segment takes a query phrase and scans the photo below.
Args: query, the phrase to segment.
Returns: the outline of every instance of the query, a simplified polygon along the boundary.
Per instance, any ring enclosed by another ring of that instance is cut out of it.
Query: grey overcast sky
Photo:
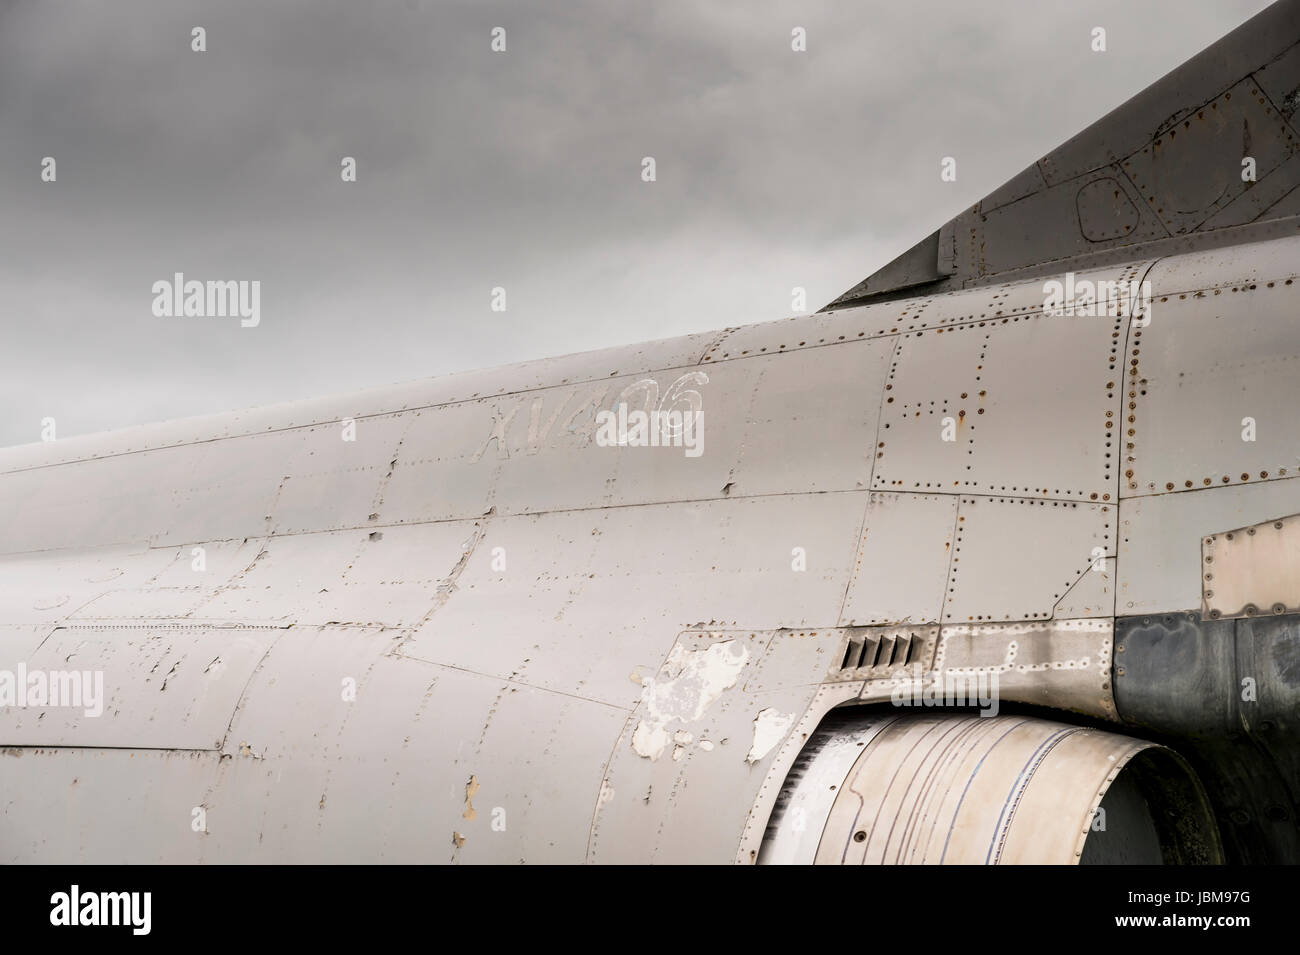
[[[1268,5],[1262,0],[912,0],[692,2],[356,0],[0,0],[0,446],[38,440],[43,417],[55,417],[62,437],[784,317],[798,285],[815,310],[1076,132]],[[178,272],[194,279],[260,280],[261,325],[242,329],[237,318],[156,318],[151,285]],[[940,182],[941,157],[957,158],[957,182]],[[1090,51],[1092,27],[1107,28],[1108,52]],[[358,181],[341,181],[342,157],[357,158]],[[641,157],[656,158],[657,182],[641,181]],[[492,287],[507,289],[507,312],[490,310]],[[490,50],[492,28],[506,29],[506,53]],[[207,51],[191,51],[191,28],[205,28]],[[56,158],[57,181],[41,182],[44,156]],[[793,28],[806,29],[807,52],[791,51]]]

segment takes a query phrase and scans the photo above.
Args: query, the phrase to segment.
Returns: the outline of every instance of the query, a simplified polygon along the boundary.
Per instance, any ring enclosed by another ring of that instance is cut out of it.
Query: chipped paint
[[[783,713],[769,706],[760,711],[754,719],[754,738],[746,758],[746,762],[753,763],[762,759],[784,738],[794,721],[796,715]]]
[[[701,649],[687,650],[679,645],[673,648],[658,678],[646,677],[643,682],[642,707],[645,714],[633,732],[632,745],[637,755],[657,761],[669,743],[668,724],[675,722],[688,724],[699,720],[724,691],[734,686],[749,657],[749,649],[737,640],[726,640]],[[680,729],[675,735],[691,739],[692,735]],[[675,749],[673,759],[681,759]]]
[[[466,808],[463,814],[463,818],[472,821],[477,817],[477,813],[472,804],[472,799],[478,791],[480,786],[476,775],[472,775],[465,788],[465,800]]]

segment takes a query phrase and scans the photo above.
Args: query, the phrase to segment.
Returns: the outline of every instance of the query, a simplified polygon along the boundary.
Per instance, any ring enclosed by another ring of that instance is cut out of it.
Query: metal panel
[[[839,615],[839,624],[862,625],[893,623],[921,623],[940,619],[956,527],[957,497],[873,492],[870,496],[857,557],[844,606]]]
[[[904,337],[896,354],[887,397],[880,459],[873,484],[878,488],[962,490],[1107,501],[1113,493],[1112,437],[1116,405],[1117,359],[1124,318],[1017,316]]]
[[[58,628],[24,661],[28,674],[41,674],[46,681],[65,683],[63,692],[74,691],[76,704],[0,707],[0,746],[64,746],[211,750],[220,747],[239,698],[252,672],[281,631],[270,628],[215,628],[198,626],[155,624],[143,627],[86,624]]]
[[[1212,618],[1270,614],[1279,615],[1295,611],[1300,604],[1300,515],[1287,517],[1210,535],[1202,539],[1202,612]]]
[[[759,357],[890,335],[918,325],[932,298],[922,297],[816,313],[729,329],[710,348],[704,358],[705,365],[751,357]]]
[[[719,418],[723,425],[740,419],[746,422],[743,444],[734,463],[734,487],[730,493],[748,495],[866,488],[870,482],[879,423],[881,395],[893,340],[874,340],[760,361],[747,414]],[[720,374],[713,382],[713,395],[730,384]],[[719,429],[715,427],[705,432],[715,436]],[[705,456],[711,454],[706,442]]]
[[[367,859],[376,861],[501,863],[581,861],[609,750],[626,717],[626,711],[489,677],[391,656],[392,634],[368,628],[329,627],[291,630],[269,655],[250,684],[226,745],[230,774],[209,798],[213,833],[205,858],[256,857],[332,861]],[[311,820],[288,831],[274,823],[281,818]],[[300,733],[303,724],[315,727],[309,738]]]
[[[509,416],[506,457],[495,444],[475,468],[492,473],[493,501],[499,513],[511,514],[603,505],[624,505],[722,496],[741,451],[747,414],[762,370],[749,362],[706,371],[683,367],[632,377],[620,377],[577,388],[533,393],[499,405],[498,417]],[[597,436],[599,412],[617,413],[625,405],[627,413],[698,409],[698,456],[683,446],[602,445]],[[477,449],[488,435],[486,427],[478,437]]]
[[[936,679],[942,682],[949,671],[966,677],[996,674],[996,695],[1000,700],[1065,709],[1111,720],[1117,719],[1111,681],[1113,621],[1087,619],[1018,624],[943,626],[935,663]]]
[[[0,557],[0,620],[12,624],[60,621],[95,601],[99,596],[116,590],[143,587],[174,560],[174,552],[147,549],[141,546],[90,548],[78,551],[61,550]]]
[[[185,465],[185,477],[168,483],[145,481],[141,486],[158,499],[134,512],[141,527],[148,527],[153,543],[159,546],[190,544],[223,539],[239,539],[264,536],[274,527],[274,505],[289,473],[288,467],[306,445],[305,431],[280,431],[238,439],[190,445],[158,454]],[[108,459],[110,467],[119,459]]]
[[[1104,572],[1093,568],[1102,556],[1114,556],[1116,513],[1115,506],[1026,499],[962,497],[959,510],[957,538],[954,545],[943,622],[1007,621],[1051,618],[1056,603],[1084,574]],[[1111,616],[1113,608],[1098,608],[1095,616]]]
[[[1172,236],[1192,231],[1252,188],[1242,177],[1242,157],[1248,155],[1256,160],[1256,175],[1260,181],[1294,154],[1297,146],[1293,132],[1260,92],[1253,78],[1243,79],[1176,123],[1124,160],[1123,169]]]
[[[834,617],[844,596],[866,493],[862,493],[792,495],[488,519],[483,534],[455,580],[454,596],[432,609],[427,620],[402,647],[402,654],[619,705],[633,706],[641,690],[636,678],[654,672],[682,628],[701,624],[734,627],[818,627]],[[505,572],[494,568],[494,557],[505,559]]]
[[[145,573],[158,568],[146,577],[141,573],[127,574],[122,566],[109,568],[101,576],[101,595],[76,606],[74,612],[62,607],[67,619],[75,621],[161,619],[187,618],[230,583],[238,581],[258,557],[267,542],[264,538],[249,540],[208,542],[194,547],[154,549],[144,553],[125,555],[116,562],[131,567],[139,563]],[[19,569],[34,570],[33,563],[28,561]]]
[[[1121,614],[1139,614],[1200,609],[1201,603],[1201,539],[1228,528],[1241,527],[1300,511],[1300,481],[1289,480],[1261,482],[1252,486],[1220,487],[1179,494],[1164,494],[1124,501],[1121,508],[1121,531],[1118,570],[1117,612]]]
[[[1270,241],[1239,245],[1232,248],[1193,252],[1161,259],[1152,268],[1149,277],[1156,296],[1172,296],[1181,293],[1264,284],[1271,281],[1285,286],[1286,280],[1300,278],[1300,237],[1289,235]]]
[[[437,601],[440,587],[461,561],[467,537],[473,536],[473,524],[459,522],[371,532],[363,530],[277,537],[268,540],[250,566],[191,612],[196,618],[220,620],[263,620],[320,624],[339,623],[400,626],[417,624]]]
[[[46,865],[91,862],[126,864],[196,862],[202,855],[206,834],[192,830],[195,809],[203,809],[204,794],[219,771],[220,755],[214,751],[53,748],[0,750],[0,839],[7,863]],[[58,820],[57,824],[39,824],[36,820]]]
[[[1127,453],[1132,474],[1125,483],[1125,494],[1152,493],[1275,479],[1300,472],[1300,418],[1291,411],[1300,399],[1300,385],[1295,370],[1300,353],[1294,330],[1294,316],[1300,306],[1300,286],[1273,281],[1220,289],[1166,295],[1158,285],[1149,327],[1134,330],[1130,343],[1126,392],[1135,406],[1135,448]]]
[[[272,534],[288,534],[364,526],[379,509],[378,500],[402,450],[403,438],[413,419],[412,414],[376,416],[350,422],[346,429],[340,421],[297,430],[302,439],[295,447],[292,457],[281,463],[285,477],[274,503]]]

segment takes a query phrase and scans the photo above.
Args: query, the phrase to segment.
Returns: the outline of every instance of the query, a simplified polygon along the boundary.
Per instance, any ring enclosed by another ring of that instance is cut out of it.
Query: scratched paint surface
[[[1295,422],[1273,422],[1246,451],[1200,439],[1167,410],[1180,393],[1208,403],[1232,366],[1258,368],[1260,395],[1275,403],[1293,381],[1259,357],[1257,343],[1220,334],[1238,312],[1283,356],[1298,286],[1285,284],[1300,244],[1289,239],[1156,264],[1149,274],[1170,310],[1140,331],[1110,316],[1063,325],[1033,309],[1041,283],[881,305],[353,396],[0,452],[0,649],[5,665],[89,661],[106,674],[112,715],[94,719],[13,709],[0,720],[0,843],[10,859],[91,860],[732,861],[755,805],[831,675],[846,625],[946,626],[945,645],[978,665],[1004,665],[1007,626],[1030,624],[1024,656],[1059,682],[1050,699],[1105,715],[1107,695],[1089,683],[1110,632],[1047,627],[1069,620],[1108,622],[1116,610],[1188,610],[1200,606],[1199,536],[1300,511],[1300,485],[1262,461],[1286,456]],[[608,448],[593,442],[595,415],[628,397],[664,399],[683,378],[700,394],[705,453],[694,459],[673,448]],[[1245,488],[1144,486],[1175,467],[1226,474]],[[1015,377],[1045,349],[1082,356],[1029,385]],[[924,448],[944,409],[962,422],[955,449]],[[49,805],[80,825],[32,834]],[[1258,289],[1221,295],[1250,260]],[[686,634],[722,633],[735,647],[709,652]],[[1030,702],[1044,699],[1027,669],[1017,684]],[[1059,400],[1032,402],[1027,392],[1049,383]],[[355,417],[356,442],[341,439],[341,418]],[[1205,295],[1181,306],[1190,279]],[[985,306],[1009,308],[992,329]],[[190,828],[194,809],[204,810],[206,832]],[[1139,488],[1125,486],[1131,457]]]

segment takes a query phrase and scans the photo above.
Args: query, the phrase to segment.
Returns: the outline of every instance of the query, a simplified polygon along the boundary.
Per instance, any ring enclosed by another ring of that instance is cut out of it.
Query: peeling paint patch
[[[247,756],[254,759],[263,759],[264,755],[255,751],[250,743],[245,741],[240,743],[239,751],[240,755]]]
[[[766,756],[785,736],[794,722],[794,714],[784,714],[774,708],[768,707],[758,713],[754,720],[754,739],[745,760],[750,763],[757,762]]]
[[[476,775],[472,775],[469,781],[466,785],[466,792],[465,796],[466,808],[462,818],[473,821],[477,816],[477,812],[472,805],[472,799],[476,794],[480,787]]]
[[[662,725],[649,725],[646,720],[641,720],[634,731],[632,738],[632,746],[638,755],[653,760],[658,759],[665,749],[668,739],[667,734]]]
[[[453,831],[452,841],[455,847],[459,849],[464,845],[466,840],[465,837],[458,832]]]
[[[642,705],[645,715],[638,724],[632,736],[632,746],[638,755],[655,761],[662,755],[669,741],[668,726],[674,722],[688,724],[699,720],[724,691],[734,686],[749,657],[749,649],[737,640],[727,640],[701,649],[687,650],[679,645],[674,647],[658,676],[643,678]],[[676,735],[675,760],[681,757],[676,751],[684,745],[679,739],[691,740],[693,735],[680,729]]]

